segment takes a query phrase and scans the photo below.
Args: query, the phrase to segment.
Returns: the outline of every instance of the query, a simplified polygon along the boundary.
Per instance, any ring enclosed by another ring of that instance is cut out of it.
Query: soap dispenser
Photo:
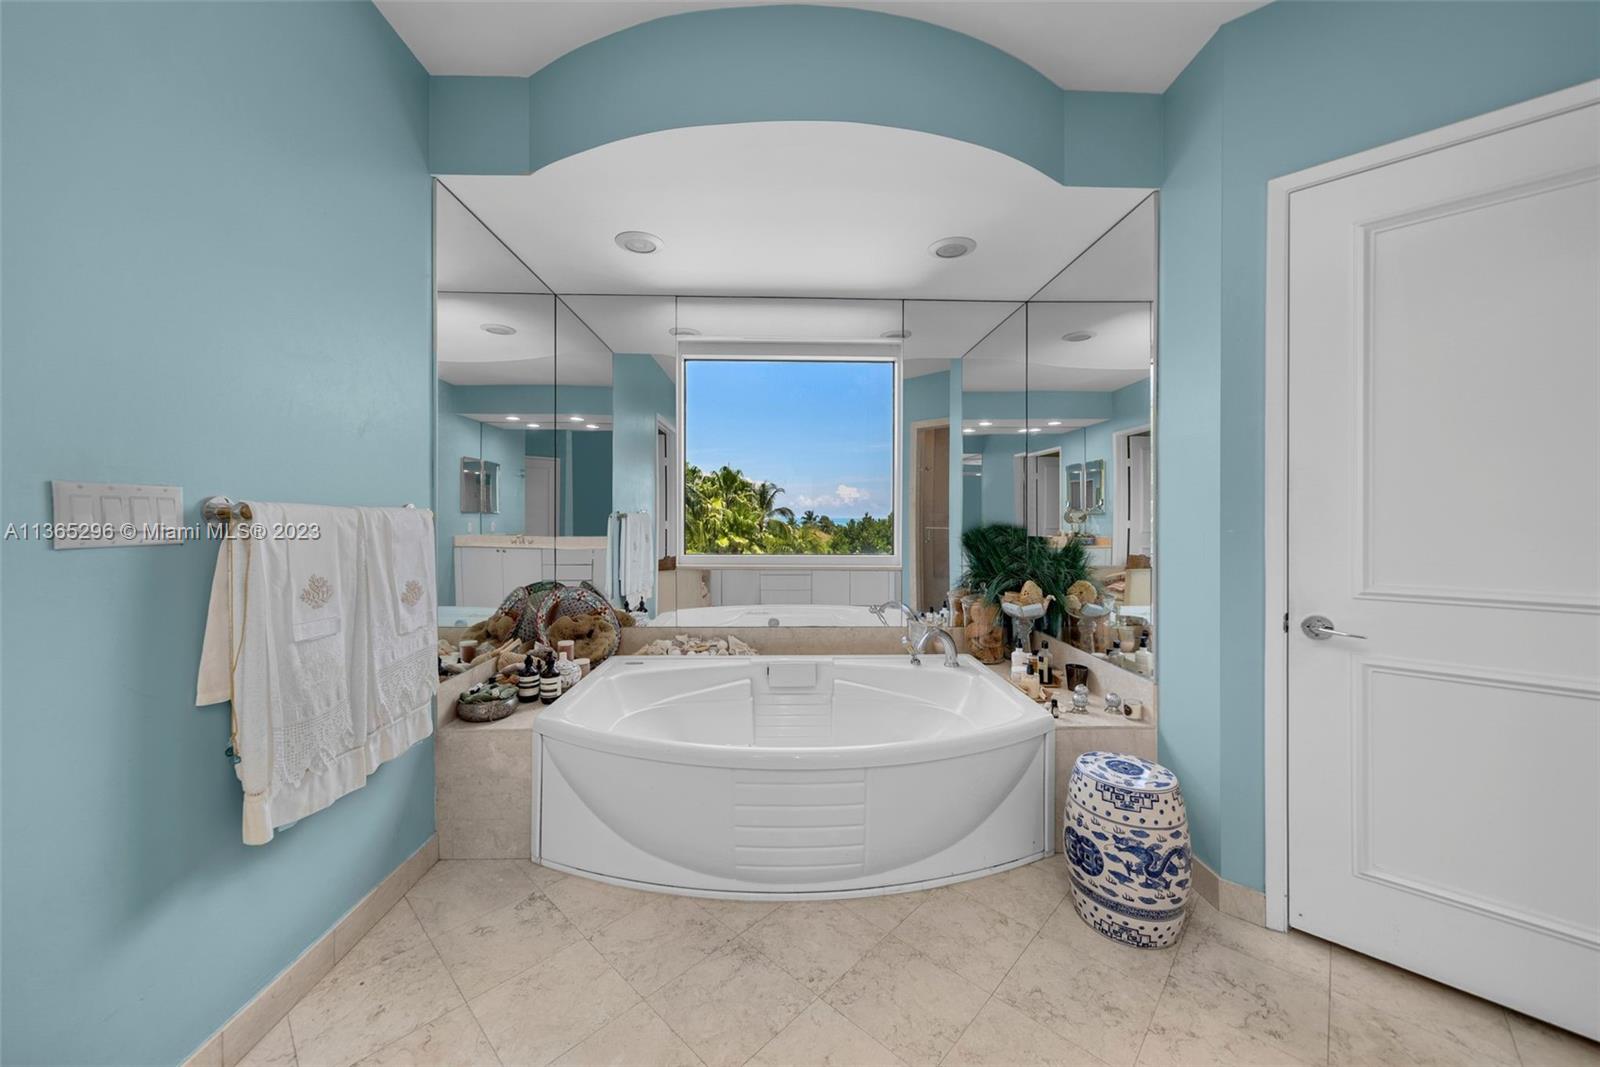
[[[547,705],[555,702],[561,694],[562,688],[562,681],[554,666],[552,654],[545,657],[539,680],[539,691],[542,702]]]
[[[1138,651],[1137,649],[1134,657],[1136,669],[1140,674],[1147,675],[1153,674],[1153,654],[1149,648],[1149,636],[1147,632],[1140,635]]]
[[[531,652],[525,656],[524,664],[517,672],[516,682],[517,698],[520,703],[531,703],[537,701],[540,697],[540,689],[541,681],[538,670],[533,666],[533,656]]]

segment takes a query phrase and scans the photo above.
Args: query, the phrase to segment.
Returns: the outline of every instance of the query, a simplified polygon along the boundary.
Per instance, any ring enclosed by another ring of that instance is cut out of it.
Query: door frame
[[[668,439],[666,484],[662,485],[662,466],[652,459],[654,495],[652,501],[652,510],[656,503],[663,501],[668,514],[664,516],[655,516],[653,525],[665,539],[665,543],[656,545],[655,552],[658,562],[662,557],[679,555],[679,540],[682,535],[682,523],[680,517],[671,513],[674,506],[681,506],[681,477],[680,454],[675,423],[657,413],[655,420],[655,431],[657,439],[664,434]]]
[[[1131,514],[1131,496],[1124,494],[1129,488],[1125,451],[1129,437],[1148,435],[1152,437],[1149,464],[1153,475],[1154,457],[1152,424],[1146,424],[1112,432],[1112,454],[1117,464],[1116,473],[1119,487],[1112,504],[1113,533],[1112,565],[1126,567],[1129,549],[1127,527]],[[1154,492],[1152,479],[1152,491],[1148,518],[1151,522],[1153,547]]]
[[[1288,660],[1291,628],[1288,613],[1289,522],[1288,509],[1288,327],[1289,204],[1292,193],[1572,111],[1600,101],[1600,80],[1593,80],[1270,180],[1267,184],[1267,217],[1264,415],[1264,658],[1265,868],[1266,926],[1279,931],[1288,929],[1289,901]]]
[[[524,456],[523,470],[524,476],[524,529],[528,528],[529,506],[530,497],[527,493],[528,475],[532,466],[547,464],[551,467],[552,484],[555,492],[555,499],[552,503],[552,536],[560,536],[560,526],[562,515],[562,500],[564,493],[564,487],[561,481],[564,465],[558,456]]]
[[[913,535],[920,507],[920,468],[917,461],[920,447],[920,430],[951,426],[949,417],[914,420],[905,428],[909,434],[909,456],[903,465],[909,475],[909,503],[902,537],[905,561],[902,579],[901,600],[914,607],[924,591],[920,589],[921,581],[918,547],[919,538]],[[955,581],[958,574],[952,573],[951,580]],[[953,510],[956,502],[951,502],[949,506]],[[952,515],[951,523],[956,522]]]

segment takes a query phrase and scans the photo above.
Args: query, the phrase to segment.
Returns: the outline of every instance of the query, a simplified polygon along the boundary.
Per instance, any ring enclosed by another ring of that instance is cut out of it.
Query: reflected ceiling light
[[[952,236],[939,239],[929,246],[929,250],[931,254],[940,259],[950,259],[959,258],[972,252],[976,247],[976,242],[969,237],[959,236]]]
[[[1025,434],[1029,432],[1027,427],[1017,428],[1016,432],[1020,434]]]
[[[479,326],[484,332],[499,336],[506,336],[513,335],[517,332],[515,328],[508,325],[497,323],[484,323]]]
[[[538,423],[531,422],[524,425],[529,429],[536,429],[540,427]]]
[[[1047,426],[1054,427],[1062,425],[1061,420],[1051,420],[1047,422]]]
[[[662,243],[660,238],[652,234],[642,231],[623,231],[614,237],[615,243],[621,248],[627,251],[638,254],[649,254],[658,250]]]
[[[568,422],[580,422],[580,423],[584,421],[583,417],[578,415],[573,415],[568,417]]]
[[[910,331],[901,329],[882,332],[881,337],[886,339],[901,340],[909,339],[912,335]]]
[[[597,430],[598,426],[595,424],[589,423],[585,423],[585,429],[590,430]]]
[[[1092,331],[1081,330],[1068,333],[1062,336],[1064,341],[1075,343],[1082,342],[1092,339],[1096,334]]]
[[[980,420],[978,424],[981,427],[988,427],[993,425],[992,421],[984,420]]]
[[[1038,427],[1033,427],[1028,429],[1028,433],[1038,433],[1042,432],[1042,428]]]
[[[520,421],[520,417],[515,415],[508,415],[504,417],[507,421],[515,422]]]
[[[968,427],[963,429],[962,433],[966,434],[970,434],[975,433],[975,428]]]

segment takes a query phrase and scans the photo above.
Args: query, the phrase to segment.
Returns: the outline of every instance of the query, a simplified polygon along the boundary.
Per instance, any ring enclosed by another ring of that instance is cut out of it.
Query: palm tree
[[[782,488],[769,481],[764,481],[755,486],[756,506],[761,513],[763,524],[777,518],[789,523],[793,522],[795,518],[793,510],[786,506],[777,506],[776,501],[784,492]]]

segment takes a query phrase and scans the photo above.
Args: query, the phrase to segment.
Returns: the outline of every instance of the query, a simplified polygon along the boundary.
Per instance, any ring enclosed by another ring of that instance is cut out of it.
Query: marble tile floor
[[[1070,904],[1064,859],[1055,858],[942,890],[848,901],[779,903],[704,900],[639,892],[561,874],[522,860],[440,861],[243,1060],[244,1067],[627,1065],[631,1067],[926,1064],[998,1065],[1411,1064],[1600,1065],[1600,1047],[1485,1002],[1301,934],[1276,934],[1226,916],[1197,899],[1180,944],[1169,951],[1136,950],[1106,940],[1082,925]]]

